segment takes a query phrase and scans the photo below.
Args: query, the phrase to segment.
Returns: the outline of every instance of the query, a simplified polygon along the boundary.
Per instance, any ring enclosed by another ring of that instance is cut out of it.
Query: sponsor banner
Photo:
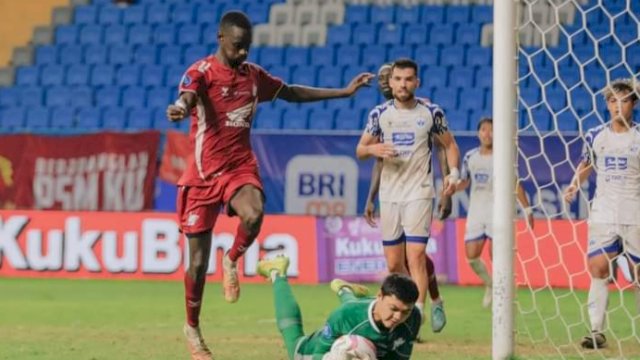
[[[0,142],[0,208],[26,208],[52,210],[81,210],[136,211],[153,208],[154,184],[156,173],[156,160],[160,136],[158,132],[150,131],[130,134],[108,133],[59,137],[28,135],[3,136]]]
[[[380,229],[370,227],[362,217],[328,217],[326,218],[318,218],[317,227],[319,270],[319,280],[325,282],[337,277],[350,281],[361,282],[380,282],[388,273],[382,245]],[[449,282],[454,281],[457,277],[455,242],[445,240],[453,235],[455,229],[453,221],[442,222],[434,221],[431,228],[432,233],[426,250],[435,263],[436,274],[441,281]]]
[[[188,257],[184,236],[179,233],[175,216],[171,214],[155,213],[116,213],[13,211],[0,211],[0,277],[112,278],[125,279],[147,279],[182,280]],[[294,282],[314,283],[318,281],[317,271],[316,240],[311,231],[315,226],[315,217],[266,216],[258,239],[248,250],[238,265],[241,281],[248,282],[264,281],[256,272],[257,261],[262,257],[286,254],[291,260],[289,274]],[[209,279],[221,280],[221,255],[231,248],[238,223],[237,219],[220,215],[212,236],[212,254],[209,264]]]

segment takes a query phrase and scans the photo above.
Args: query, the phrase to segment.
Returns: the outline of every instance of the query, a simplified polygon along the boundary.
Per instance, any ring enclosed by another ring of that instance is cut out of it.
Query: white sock
[[[485,286],[491,287],[492,285],[492,280],[490,275],[488,274],[486,266],[483,261],[479,258],[474,258],[476,259],[469,259],[468,262],[471,267],[474,271],[483,281]]]
[[[420,312],[422,316],[424,313],[424,304],[422,303],[415,303],[415,306]]]
[[[604,324],[608,303],[608,279],[593,278],[591,281],[588,297],[588,312],[591,324],[591,331],[603,332]]]
[[[278,275],[278,271],[274,269],[270,271],[270,278],[272,283],[274,283],[275,282]]]

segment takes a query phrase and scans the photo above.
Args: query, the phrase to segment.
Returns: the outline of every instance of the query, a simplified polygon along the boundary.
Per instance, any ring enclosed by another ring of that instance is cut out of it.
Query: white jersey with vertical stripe
[[[468,151],[465,155],[463,159],[461,174],[461,180],[470,180],[470,194],[469,207],[466,221],[484,222],[480,220],[485,219],[491,223],[493,206],[493,162],[491,153],[484,155],[480,153],[480,148],[478,147]]]
[[[589,130],[585,136],[585,143],[582,160],[588,164],[592,164],[596,173],[596,187],[589,218],[590,223],[630,225],[640,225],[640,128],[638,124],[633,124],[631,128],[625,132],[617,133],[612,131],[611,124],[607,123]]]
[[[379,194],[380,201],[395,202],[404,202],[413,200],[435,198],[435,192],[432,168],[432,149],[435,135],[444,133],[448,131],[445,115],[442,109],[436,104],[428,103],[422,99],[416,99],[416,107],[409,109],[399,109],[394,104],[394,100],[390,100],[376,107],[370,112],[365,132],[375,137],[382,143],[392,144],[397,152],[397,156],[383,160]]]

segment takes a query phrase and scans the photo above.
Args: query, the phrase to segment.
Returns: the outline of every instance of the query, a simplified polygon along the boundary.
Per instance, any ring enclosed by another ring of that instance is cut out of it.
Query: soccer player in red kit
[[[225,299],[229,302],[236,302],[240,292],[236,263],[239,258],[253,242],[259,232],[263,217],[264,195],[256,158],[252,151],[250,143],[250,131],[257,104],[278,98],[290,102],[304,102],[352,96],[360,87],[367,85],[374,75],[367,73],[358,74],[344,89],[327,89],[285,84],[282,80],[273,77],[259,66],[246,62],[252,37],[252,25],[243,12],[230,11],[222,17],[218,31],[218,48],[215,54],[198,61],[189,67],[182,79],[179,89],[179,99],[167,108],[167,116],[172,121],[178,121],[191,114],[190,142],[193,148],[186,169],[178,183],[177,209],[181,231],[187,236],[189,245],[189,266],[184,278],[187,319],[184,330],[193,359],[213,359],[200,331],[199,318],[207,267],[211,250],[211,233],[220,209],[224,205],[228,214],[238,216],[240,221],[232,248],[223,256],[223,286]]]

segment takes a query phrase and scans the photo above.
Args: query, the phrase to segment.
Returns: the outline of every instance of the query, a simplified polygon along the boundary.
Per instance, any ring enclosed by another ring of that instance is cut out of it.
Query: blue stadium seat
[[[182,48],[177,45],[168,45],[161,48],[160,53],[160,64],[165,65],[177,65],[182,64]]]
[[[134,107],[145,107],[147,100],[147,92],[144,87],[140,86],[128,86],[122,93],[122,106],[127,108]]]
[[[51,122],[51,128],[58,129],[70,129],[74,127],[75,118],[73,109],[65,106],[66,107],[60,107],[52,109]]]
[[[472,8],[471,12],[472,22],[478,24],[493,23],[493,7],[488,5],[477,5]]]
[[[280,65],[283,64],[283,48],[279,47],[264,47],[261,51],[260,58],[260,62],[263,67],[268,67],[276,65]]]
[[[93,107],[82,107],[77,109],[76,116],[76,127],[81,130],[87,131],[91,131],[99,129],[101,125],[101,113],[99,108]]]
[[[174,7],[171,13],[172,15],[172,22],[179,24],[191,24],[194,22],[195,18],[196,7],[195,4],[187,3],[180,3]]]
[[[145,65],[152,65],[157,63],[158,49],[155,45],[138,45],[134,51],[133,57],[133,61],[138,64]]]
[[[90,65],[94,65],[105,64],[107,61],[108,47],[101,45],[90,45],[84,47],[83,52],[84,63]]]
[[[82,25],[95,24],[97,21],[98,7],[96,6],[86,5],[88,6],[76,6],[75,9],[74,22],[77,24]]]
[[[61,46],[59,52],[59,63],[65,65],[79,64],[83,63],[83,50],[82,46],[78,45],[73,45],[69,45]]]
[[[93,106],[94,102],[93,97],[93,88],[88,86],[77,86],[70,89],[70,96],[73,101],[73,106],[80,107],[84,107]]]
[[[559,131],[578,131],[578,125],[579,119],[570,111],[565,111],[556,115],[554,123],[555,123],[553,127]]]
[[[259,60],[262,47],[252,47],[249,52],[248,56],[247,61],[252,63],[259,64]],[[209,53],[213,53],[215,51],[214,49]],[[217,46],[214,48],[217,49]]]
[[[335,130],[361,130],[363,121],[363,115],[362,111],[358,110],[350,109],[340,109],[336,111],[335,122]]]
[[[93,86],[106,86],[114,84],[114,78],[115,76],[113,67],[109,65],[95,65],[91,71],[91,77],[90,84]]]
[[[142,45],[150,43],[152,38],[152,33],[153,33],[151,25],[139,24],[135,24],[137,25],[133,25],[129,28],[128,35],[128,43],[131,45]]]
[[[200,45],[194,45],[186,48],[184,52],[184,63],[188,65],[195,63],[195,62],[204,58],[208,55],[208,51],[207,47]]]
[[[166,114],[166,105],[162,108],[157,108],[153,110],[152,127],[157,130],[162,131],[169,129],[174,129],[178,126],[184,126],[184,124],[188,124],[191,122],[188,120],[184,120],[177,124],[172,123],[167,119]]]
[[[449,130],[454,131],[466,131],[470,129],[469,124],[469,112],[462,110],[450,110],[446,112],[446,116],[448,124]]]
[[[480,43],[480,27],[476,24],[459,24],[456,35],[456,43],[460,45],[476,45]]]
[[[78,26],[74,25],[60,25],[56,27],[55,34],[55,40],[57,44],[73,44],[77,42],[78,38]]]
[[[424,69],[421,73],[421,87],[433,88],[437,88],[446,87],[448,83],[448,69],[443,67],[431,66]]]
[[[214,4],[202,4],[197,8],[196,17],[196,22],[199,24],[209,24],[217,21],[219,17],[218,6]],[[249,18],[253,21],[253,19]]]
[[[314,109],[310,111],[309,118],[308,128],[315,130],[329,130],[333,129],[334,125],[334,120],[335,110],[331,109]]]
[[[174,65],[166,67],[165,85],[170,86],[176,90],[183,76],[186,71],[186,67],[182,65]]]
[[[376,39],[376,26],[371,24],[359,24],[354,27],[353,34],[352,44],[359,45],[364,45],[375,44],[377,40]]]
[[[104,43],[107,45],[117,45],[126,44],[127,40],[127,27],[123,25],[114,24],[116,25],[111,25],[106,27],[104,31]]]
[[[584,80],[585,80],[592,90],[597,91],[601,90],[606,84],[606,70],[600,66],[597,62],[592,62],[584,66],[583,70],[586,75]]]
[[[258,129],[280,129],[282,122],[282,109],[273,108],[264,106],[260,108],[255,119],[254,127]]]
[[[369,68],[366,67],[361,65],[347,65],[344,70],[343,73],[341,84],[341,86],[345,86],[347,84],[356,76],[361,73],[365,72],[369,72]]]
[[[147,23],[154,25],[161,24],[165,24],[170,22],[170,7],[169,5],[157,3],[158,4],[152,4],[148,6],[147,15]]]
[[[317,66],[308,65],[310,66],[297,66],[291,75],[291,83],[312,86],[316,85],[316,78]]]
[[[552,116],[548,109],[544,106],[539,106],[531,111],[531,115],[528,121],[533,124],[538,131],[548,131],[553,129]]]
[[[388,58],[392,61],[394,61],[400,58],[413,58],[413,47],[406,45],[394,45],[396,46],[391,46],[388,51]]]
[[[603,124],[603,122],[602,115],[598,114],[594,112],[580,119],[580,121],[578,125],[581,132],[585,132],[589,130],[590,129]]]
[[[545,91],[547,97],[546,101],[549,106],[554,112],[558,112],[563,109],[567,106],[567,96],[566,92],[562,89],[546,88]]]
[[[421,23],[432,24],[444,24],[444,6],[439,6],[431,5],[429,6],[424,6],[420,7],[421,15]]]
[[[116,77],[116,84],[122,86],[135,86],[139,84],[141,69],[140,65],[134,64],[136,65],[123,65],[117,70]]]
[[[144,5],[136,4],[132,6],[129,6],[123,14],[122,23],[126,25],[130,25],[143,24],[146,19],[146,11],[147,7]]]
[[[458,108],[459,110],[468,111],[485,110],[484,92],[482,89],[470,88],[464,88],[460,90],[460,103]]]
[[[450,46],[453,42],[454,38],[454,26],[450,24],[437,24],[432,27],[430,34],[429,44],[434,45],[446,46]]]
[[[60,65],[46,65],[41,68],[40,84],[44,86],[48,86],[61,85],[65,77],[65,68]]]
[[[290,66],[282,65],[273,65],[268,68],[268,72],[274,76],[275,76],[281,79],[286,83],[290,82],[291,74],[291,68]]]
[[[201,34],[202,30],[201,26],[197,24],[185,24],[180,27],[178,34],[178,43],[181,45],[197,45],[202,42],[201,38]]]
[[[420,45],[415,48],[414,56],[416,59],[420,59],[419,64],[427,66],[435,66],[439,64],[440,51],[437,47],[426,45]]]
[[[422,46],[427,43],[429,31],[429,25],[416,23],[406,25],[404,32],[404,43],[408,45],[415,45]]]
[[[253,24],[268,23],[268,17],[270,6],[270,4],[266,3],[250,3],[247,7],[246,13],[249,18]]]
[[[490,67],[483,67],[478,69],[476,73],[475,86],[478,88],[491,88],[492,86],[492,68]]]
[[[4,129],[11,128],[15,129],[24,127],[25,122],[26,108],[20,107],[9,107],[4,109],[0,114],[1,117],[0,122],[0,127]]]
[[[390,24],[395,22],[396,10],[395,6],[372,6],[370,14],[370,22],[374,24],[380,23],[381,24]]]
[[[471,6],[446,6],[445,9],[445,13],[446,23],[453,24],[464,24],[468,23],[471,19],[470,12]]]
[[[157,65],[145,65],[142,69],[141,81],[141,85],[148,87],[153,87],[160,86],[164,84],[164,76],[165,70],[163,66]]]
[[[37,107],[43,105],[44,92],[42,87],[38,86],[26,86],[20,89],[21,100],[20,102],[22,106],[31,107]]]
[[[475,76],[475,71],[473,68],[463,67],[454,67],[451,72],[449,82],[449,86],[459,88],[472,88],[474,85],[473,81]]]
[[[98,21],[100,24],[109,25],[117,24],[121,23],[122,15],[124,11],[120,8],[114,5],[103,6],[99,11],[98,16]]]
[[[433,102],[437,104],[445,110],[445,112],[452,110],[457,109],[458,105],[458,93],[457,89],[443,88],[436,88],[433,95]]]
[[[317,85],[323,87],[331,87],[336,88],[341,86],[342,78],[342,66],[324,66],[320,68],[318,74]]]
[[[32,107],[27,109],[25,121],[25,127],[31,130],[39,130],[48,129],[49,125],[51,114],[49,109],[44,107]]]
[[[628,78],[633,78],[635,74],[628,72],[630,71],[626,68],[625,64],[619,64],[621,65],[609,69],[609,78],[611,79]]]
[[[153,110],[149,108],[136,108],[130,110],[127,115],[127,121],[126,121],[128,129],[139,130],[149,129],[152,128]]]
[[[103,110],[102,115],[102,128],[108,130],[124,130],[126,122],[127,115],[127,111],[125,109],[118,107],[108,107]]]
[[[391,24],[387,24],[380,27],[378,34],[378,43],[384,45],[398,45],[402,43],[403,35],[403,27],[398,25]]]
[[[350,24],[341,24],[343,25],[331,26],[329,27],[327,35],[327,45],[343,44],[347,44],[351,43],[352,35],[352,28]]]
[[[18,87],[0,87],[0,108],[12,106],[16,106],[20,101],[21,96]]]
[[[177,87],[172,88],[166,87],[156,87],[149,90],[147,96],[147,107],[152,108],[166,108],[169,104],[173,102],[174,95],[177,99]]]
[[[396,14],[396,23],[405,24],[415,24],[419,23],[420,16],[420,12],[419,12],[417,7],[413,6],[404,6],[400,5],[397,9]]]
[[[22,66],[17,69],[16,74],[16,85],[25,86],[37,85],[39,82],[39,68],[34,66]]]
[[[217,45],[217,34],[218,24],[211,24],[203,27],[202,34],[202,40],[205,45],[214,46],[212,45]]]
[[[330,46],[326,46],[322,47],[312,47],[310,50],[310,65],[331,65],[335,64],[335,60],[334,47]]]
[[[96,105],[101,107],[110,106],[119,106],[121,101],[121,95],[120,88],[116,86],[106,86],[101,88],[96,91],[95,101]]]
[[[385,46],[379,45],[368,45],[363,48],[362,53],[363,55],[361,63],[363,66],[372,67],[377,70],[381,65],[387,61],[387,51]]]
[[[464,61],[465,49],[461,46],[449,46],[442,49],[440,56],[440,66],[449,66],[458,67],[463,65]]]
[[[290,107],[283,112],[283,120],[282,129],[288,129],[299,130],[307,128],[309,116],[309,111],[306,107],[302,106],[303,107]]]
[[[326,106],[327,109],[342,110],[351,110],[352,108],[352,102],[351,98],[340,98],[338,99],[332,99],[331,101],[327,101]]]
[[[366,110],[370,111],[374,107],[383,101],[377,88],[377,87],[372,86],[370,87],[365,87],[360,89],[353,98],[354,108],[368,109]]]
[[[58,60],[57,47],[50,45],[41,45],[36,48],[35,58],[36,60],[36,64],[40,65],[51,64],[55,64]]]
[[[361,48],[356,45],[341,45],[336,52],[336,64],[344,66],[344,65],[359,64],[361,57]]]
[[[109,49],[109,63],[115,65],[122,65],[131,63],[133,58],[133,48],[128,45],[112,45]]]
[[[356,24],[361,23],[369,23],[371,6],[363,5],[348,5],[346,9],[345,22],[350,23]]]
[[[600,47],[599,51],[600,59],[606,66],[610,68],[622,63],[623,62],[622,53],[622,49],[618,45],[614,44],[615,45],[609,45]]]
[[[570,95],[571,107],[573,109],[580,115],[584,115],[594,110],[593,101],[593,97],[590,92],[586,89],[581,86],[571,91]]]
[[[82,27],[79,36],[79,42],[82,44],[99,44],[102,42],[103,32],[103,28],[98,25],[86,25]]]
[[[539,88],[535,87],[531,87],[529,88],[521,89],[520,91],[520,95],[521,101],[523,101],[526,106],[530,107],[540,102],[541,100],[541,92]]]
[[[485,66],[491,66],[492,62],[492,48],[488,47],[472,46],[467,49],[465,58],[467,67],[468,66],[480,67]]]
[[[172,45],[176,42],[176,38],[177,30],[176,26],[170,23],[165,24],[161,24],[156,27],[153,34],[153,40],[155,44],[168,45]]]
[[[309,47],[294,47],[292,46],[285,49],[284,59],[287,65],[291,66],[308,65],[309,63]]]
[[[49,107],[62,106],[67,106],[73,98],[70,98],[70,94],[65,86],[51,86],[46,90],[45,101],[45,105]]]

